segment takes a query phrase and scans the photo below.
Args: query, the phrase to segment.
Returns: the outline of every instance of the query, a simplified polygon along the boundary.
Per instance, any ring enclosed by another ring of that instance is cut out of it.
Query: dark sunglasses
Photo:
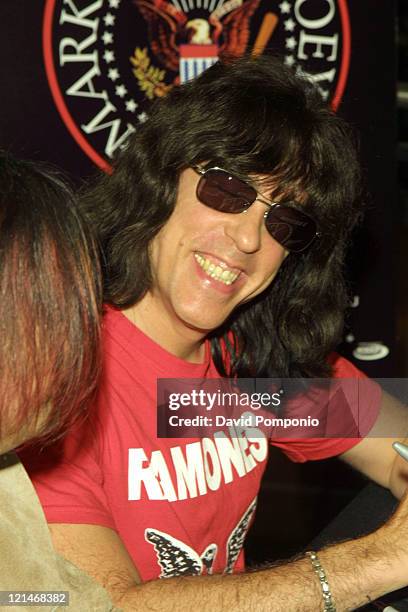
[[[216,167],[205,169],[200,166],[193,166],[194,170],[201,175],[197,187],[196,193],[199,200],[207,206],[218,211],[235,214],[245,212],[255,201],[259,201],[268,206],[268,210],[265,213],[265,225],[270,235],[278,242],[289,251],[300,252],[308,248],[319,234],[315,222],[310,216],[287,203],[283,204],[264,200],[253,186],[222,168]]]

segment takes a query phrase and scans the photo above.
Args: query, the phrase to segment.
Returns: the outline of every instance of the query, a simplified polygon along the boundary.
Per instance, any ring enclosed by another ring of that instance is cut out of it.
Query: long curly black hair
[[[243,177],[256,174],[271,176],[272,197],[300,200],[303,208],[317,220],[321,236],[308,251],[287,257],[273,283],[254,300],[237,308],[223,325],[211,334],[213,357],[221,375],[246,377],[293,376],[318,377],[331,375],[326,356],[340,340],[347,299],[343,270],[345,253],[351,231],[361,213],[360,175],[353,135],[349,126],[328,107],[314,85],[295,74],[278,59],[264,56],[217,63],[195,80],[172,90],[168,95],[154,104],[147,122],[139,127],[115,161],[113,175],[102,175],[83,193],[82,204],[98,234],[103,252],[105,275],[105,300],[118,308],[129,307],[142,298],[152,282],[148,250],[149,244],[171,215],[175,205],[180,171],[203,161],[225,168]]]

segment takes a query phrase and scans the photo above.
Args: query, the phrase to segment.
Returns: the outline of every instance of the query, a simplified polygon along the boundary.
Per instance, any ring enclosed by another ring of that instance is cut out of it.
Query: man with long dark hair
[[[219,576],[244,571],[242,544],[256,505],[256,499],[269,445],[265,437],[253,438],[247,431],[233,441],[221,433],[201,439],[158,439],[156,429],[156,383],[158,378],[281,377],[363,377],[350,363],[331,354],[341,335],[347,298],[343,276],[344,255],[351,231],[361,213],[359,171],[349,128],[327,108],[315,88],[269,57],[216,64],[194,81],[173,90],[153,107],[148,121],[141,126],[116,161],[113,175],[101,177],[83,196],[83,207],[100,239],[105,276],[104,371],[95,413],[87,426],[73,431],[61,452],[59,464],[53,461],[34,476],[57,549],[104,584],[116,602],[128,609],[183,610],[200,607],[206,610],[311,610],[355,607],[383,592],[408,582],[393,567],[388,582],[382,576],[382,568],[393,563],[379,547],[396,537],[396,524],[408,511],[403,505],[395,520],[377,533],[274,568],[243,575]],[[271,440],[296,461],[342,455],[347,461],[400,496],[404,489],[403,471],[387,440],[314,438]],[[380,408],[380,390],[373,384],[360,406],[366,432],[373,426]],[[398,407],[384,399],[395,422],[402,418]]]

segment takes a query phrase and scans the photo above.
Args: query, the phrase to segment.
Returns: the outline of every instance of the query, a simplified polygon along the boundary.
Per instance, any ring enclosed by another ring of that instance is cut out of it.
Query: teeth
[[[227,285],[231,285],[239,276],[239,272],[233,272],[230,270],[221,268],[220,266],[216,265],[206,258],[196,253],[194,255],[196,260],[202,269],[212,278]]]

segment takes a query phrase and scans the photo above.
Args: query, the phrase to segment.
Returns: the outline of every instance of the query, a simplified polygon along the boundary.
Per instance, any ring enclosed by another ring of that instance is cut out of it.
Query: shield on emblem
[[[180,77],[180,82],[183,83],[195,78],[205,70],[215,63],[218,59],[218,46],[214,44],[205,44],[201,45],[197,44],[183,44],[179,46],[180,58],[179,63],[180,67],[179,71]]]

